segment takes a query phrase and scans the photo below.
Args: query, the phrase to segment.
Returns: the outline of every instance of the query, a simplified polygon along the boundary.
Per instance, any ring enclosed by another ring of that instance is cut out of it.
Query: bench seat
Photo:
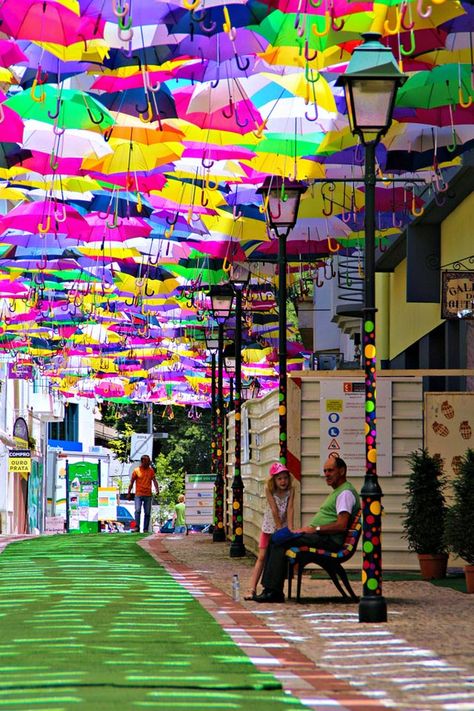
[[[295,564],[297,565],[297,584],[296,601],[299,602],[301,597],[301,587],[303,571],[306,566],[311,563],[318,565],[327,572],[337,589],[343,597],[358,602],[358,598],[351,586],[343,566],[355,553],[362,531],[362,512],[359,510],[347,531],[343,545],[339,551],[329,551],[322,549],[318,549],[307,546],[292,546],[286,552],[288,563],[288,598],[291,598],[292,586]]]

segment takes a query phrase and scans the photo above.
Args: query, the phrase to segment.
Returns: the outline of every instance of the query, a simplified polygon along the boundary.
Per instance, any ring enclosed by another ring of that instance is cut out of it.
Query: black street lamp
[[[407,77],[401,73],[391,50],[380,43],[381,34],[369,33],[362,35],[365,42],[355,49],[345,73],[338,78],[336,85],[344,87],[351,132],[358,136],[365,147],[365,220],[363,335],[362,355],[365,371],[365,478],[361,493],[363,517],[362,549],[363,557],[362,581],[363,593],[359,605],[359,622],[383,622],[387,620],[386,602],[382,595],[381,500],[383,494],[377,477],[376,424],[376,347],[375,324],[375,188],[376,184],[375,165],[375,152],[377,144],[390,127],[398,87],[402,85]]]
[[[211,312],[218,325],[218,349],[217,353],[218,363],[216,414],[216,475],[214,487],[214,519],[213,542],[220,542],[225,541],[224,514],[224,453],[223,449],[224,441],[224,418],[223,395],[223,379],[224,325],[231,313],[234,294],[230,285],[211,286]]]
[[[216,456],[217,442],[217,421],[216,417],[217,403],[216,362],[216,358],[218,351],[219,344],[218,337],[212,332],[205,332],[205,337],[206,349],[210,355],[211,361],[211,473],[216,475],[217,467],[217,460]]]
[[[242,382],[241,371],[242,359],[241,355],[242,347],[242,294],[250,279],[250,270],[246,264],[237,262],[231,266],[230,282],[235,294],[236,304],[235,314],[236,320],[233,366],[235,387],[234,404],[235,438],[234,463],[234,474],[232,486],[232,539],[230,549],[230,557],[243,557],[246,551],[243,541],[243,497],[244,487],[241,472],[241,416]]]
[[[286,281],[287,255],[286,241],[290,232],[296,223],[301,195],[307,188],[300,183],[287,180],[281,177],[266,177],[263,185],[256,192],[262,194],[269,225],[278,237],[278,293],[279,325],[279,346],[278,350],[279,360],[279,459],[281,463],[287,465],[287,285]]]

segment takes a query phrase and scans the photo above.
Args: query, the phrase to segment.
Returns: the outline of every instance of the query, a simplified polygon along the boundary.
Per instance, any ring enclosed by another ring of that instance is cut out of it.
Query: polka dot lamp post
[[[377,144],[390,126],[398,87],[407,79],[400,71],[391,50],[380,43],[380,34],[368,33],[363,36],[364,42],[355,49],[345,74],[340,76],[335,84],[344,87],[350,127],[353,134],[358,135],[365,148],[365,237],[364,260],[364,294],[362,354],[365,374],[365,451],[366,457],[365,478],[361,493],[363,520],[362,544],[363,562],[362,578],[363,592],[359,606],[359,622],[383,622],[387,620],[387,606],[382,594],[381,502],[382,492],[377,475],[376,425],[376,379],[375,282],[375,197],[376,193],[375,152]]]
[[[245,263],[235,263],[231,269],[230,278],[235,294],[235,314],[236,318],[235,339],[235,386],[234,407],[235,429],[234,472],[232,487],[232,533],[230,549],[230,557],[243,557],[246,553],[243,537],[243,528],[244,524],[243,513],[243,498],[244,488],[241,469],[241,415],[242,393],[241,353],[242,347],[242,293],[249,281],[250,271]]]
[[[214,519],[213,542],[222,542],[226,540],[226,535],[224,523],[224,507],[225,493],[224,470],[224,431],[225,423],[223,393],[223,362],[224,340],[224,325],[230,315],[233,301],[233,293],[229,284],[222,286],[212,286],[211,291],[211,308],[212,314],[218,325],[217,379],[216,428],[216,476],[214,486]]]
[[[286,281],[287,261],[287,255],[286,240],[296,223],[301,195],[307,188],[300,183],[288,180],[281,177],[267,177],[264,183],[257,191],[262,197],[268,224],[278,238],[278,291],[277,295],[279,314],[279,347],[278,351],[279,373],[279,401],[278,405],[279,419],[279,461],[283,464],[287,465],[287,285]]]

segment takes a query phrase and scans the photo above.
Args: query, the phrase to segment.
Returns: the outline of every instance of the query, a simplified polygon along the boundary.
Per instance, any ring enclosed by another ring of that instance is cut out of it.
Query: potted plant
[[[447,546],[445,539],[445,523],[447,508],[444,493],[446,481],[443,469],[443,462],[439,455],[431,456],[425,448],[411,453],[408,461],[412,469],[406,486],[407,500],[403,505],[406,512],[402,522],[409,550],[416,552],[418,556],[422,578],[426,580],[445,577],[448,559]]]
[[[457,476],[453,481],[453,504],[448,508],[446,524],[446,540],[449,549],[466,562],[465,571],[467,592],[474,593],[474,450],[469,448],[461,459]]]

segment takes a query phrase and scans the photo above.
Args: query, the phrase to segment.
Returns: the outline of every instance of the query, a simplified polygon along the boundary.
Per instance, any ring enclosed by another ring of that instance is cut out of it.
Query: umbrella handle
[[[306,81],[312,84],[314,84],[319,81],[320,77],[320,72],[316,70],[314,70],[310,68],[308,62],[305,67],[305,77]],[[316,78],[313,78],[313,71],[316,71]]]
[[[112,11],[115,16],[119,17],[123,17],[128,13],[129,9],[129,5],[126,1],[124,5],[125,6],[120,6],[118,1],[117,3],[113,0],[112,3]]]
[[[411,214],[415,217],[420,217],[424,212],[424,206],[423,206],[419,209],[417,209],[416,204],[416,196],[414,190],[412,194],[411,207]]]
[[[396,22],[394,28],[390,27],[390,24],[388,20],[385,20],[384,25],[384,32],[389,35],[395,35],[401,33],[401,26],[402,16],[398,9],[395,10],[396,16]]]
[[[345,23],[345,19],[341,18],[340,24],[338,25],[334,16],[334,11],[332,7],[331,9],[330,15],[331,17],[331,29],[335,32],[339,32],[340,30],[341,32],[344,27]]]
[[[59,166],[59,162],[56,159],[54,152],[52,152],[50,156],[49,162],[51,170],[54,172],[56,171]]]
[[[408,4],[403,4],[401,8],[401,28],[406,31],[409,31],[413,29],[415,25],[415,21],[413,20],[407,24],[406,21],[406,16],[408,9]]]
[[[458,93],[459,101],[459,105],[463,108],[470,108],[473,102],[472,96],[469,95],[467,101],[464,101],[462,86],[460,86],[459,89]]]
[[[130,42],[134,36],[134,32],[132,28],[131,28],[127,30],[123,30],[122,28],[118,27],[117,34],[119,39],[124,42]],[[125,36],[124,32],[129,32]]]
[[[62,102],[60,96],[57,97],[56,108],[53,114],[49,109],[47,112],[48,117],[53,120],[57,118],[58,118],[60,111]]]
[[[195,0],[191,2],[188,0],[183,0],[183,5],[186,9],[190,10],[194,10],[198,8],[201,4],[201,0]]]
[[[129,30],[132,26],[132,16],[130,15],[126,23],[124,21],[124,16],[119,16],[118,21],[118,27],[122,30]]]
[[[37,78],[35,78],[32,83],[32,85],[30,91],[30,95],[33,101],[38,102],[36,103],[41,103],[45,102],[46,94],[43,89],[42,92],[38,97],[35,92],[39,82]]]
[[[249,119],[247,118],[242,121],[240,121],[238,116],[237,109],[235,109],[235,121],[238,126],[244,128],[248,125],[249,121]]]
[[[201,161],[202,165],[205,169],[210,169],[214,165],[215,161],[210,159],[209,160],[204,157],[203,157]]]
[[[147,115],[145,118],[145,111],[141,111],[138,109],[138,105],[136,105],[136,111],[137,109],[139,119],[144,123],[150,123],[152,120],[153,114],[152,105],[151,107],[151,102],[148,98],[147,103],[146,111]]]
[[[258,126],[256,131],[252,131],[253,135],[260,140],[263,136],[263,131],[265,130],[266,126],[266,120],[265,120],[259,125],[261,126]]]
[[[400,53],[405,56],[410,55],[414,53],[416,48],[416,42],[415,33],[412,29],[410,32],[410,47],[406,51],[403,45],[403,42],[400,42]]]
[[[316,24],[314,24],[310,27],[313,33],[316,37],[324,37],[328,35],[331,29],[331,24],[332,20],[330,12],[326,12],[324,18],[325,16],[325,27],[323,31],[319,31]]]
[[[339,251],[341,245],[335,239],[333,244],[333,238],[329,237],[328,236],[327,241],[328,251],[335,253]]]
[[[167,238],[171,238],[173,234],[174,230],[174,225],[170,225],[172,226],[170,228],[165,230],[164,232],[164,236]]]
[[[249,68],[250,64],[250,59],[247,57],[243,58],[245,59],[245,64],[239,62],[241,62],[239,55],[236,52],[234,55],[237,66],[240,71],[244,72]]]
[[[263,201],[263,202],[259,207],[259,211],[262,215],[263,214],[267,211],[268,207],[269,199],[270,195],[268,193],[267,195]]]
[[[306,39],[304,45],[304,55],[306,62],[310,62],[314,61],[317,57],[318,53],[317,48],[316,51],[315,49],[313,54],[310,54],[309,49],[309,43],[308,39]],[[306,72],[305,75],[306,77]]]
[[[100,125],[103,122],[104,118],[104,114],[101,110],[100,113],[100,117],[97,121],[94,116],[89,106],[86,105],[87,111],[87,112],[92,123],[96,125]]]
[[[416,7],[418,15],[422,18],[425,19],[430,17],[432,12],[432,7],[431,5],[427,6],[426,10],[424,12],[423,9],[423,0],[417,0],[417,7]]]
[[[50,230],[51,222],[51,216],[49,213],[46,218],[46,223],[44,224],[41,222],[38,223],[37,228],[39,233],[45,233],[49,231]]]

